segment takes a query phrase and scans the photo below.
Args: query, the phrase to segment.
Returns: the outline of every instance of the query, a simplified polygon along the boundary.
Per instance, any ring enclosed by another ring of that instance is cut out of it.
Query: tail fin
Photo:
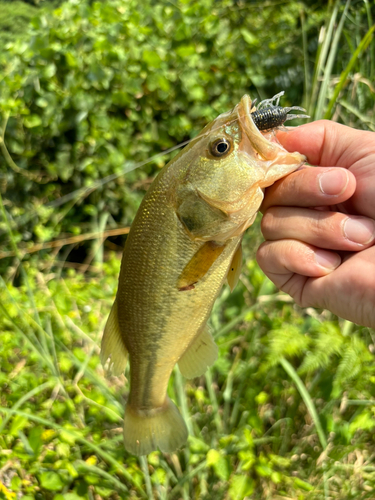
[[[179,448],[186,442],[188,435],[187,427],[176,406],[168,397],[165,404],[162,408],[158,408],[151,410],[135,410],[128,405],[125,407],[124,426],[124,442],[126,450],[137,456],[146,455],[158,449],[164,452],[172,452]]]

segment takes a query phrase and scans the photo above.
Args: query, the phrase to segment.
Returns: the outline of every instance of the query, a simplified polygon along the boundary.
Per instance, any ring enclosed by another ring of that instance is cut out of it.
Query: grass
[[[304,70],[305,92],[303,102],[310,115],[315,119],[333,119],[355,127],[375,130],[374,110],[375,90],[371,83],[374,77],[374,70],[375,56],[373,42],[374,22],[369,2],[365,1],[360,15],[357,9],[357,16],[353,20],[358,4],[354,5],[351,0],[336,0],[331,3],[332,8],[327,10],[326,22],[321,28],[313,65],[314,71],[310,72],[311,62],[309,58],[307,33],[309,28],[303,12],[301,10],[302,43],[305,63]],[[347,43],[342,42],[344,37]]]
[[[374,420],[375,400],[374,332],[340,319],[325,311],[301,310],[284,293],[279,293],[261,272],[254,259],[253,250],[260,242],[258,221],[245,237],[245,262],[239,285],[232,295],[226,287],[215,305],[210,321],[219,349],[219,359],[205,375],[193,381],[185,381],[177,369],[171,378],[169,391],[187,423],[190,436],[185,448],[173,454],[155,452],[139,459],[128,454],[122,446],[122,416],[128,390],[127,375],[107,378],[99,362],[100,337],[116,291],[121,254],[111,251],[103,242],[107,214],[103,214],[89,236],[94,238],[92,262],[85,264],[85,273],[71,268],[52,253],[39,259],[23,260],[26,252],[14,220],[9,217],[6,203],[0,200],[2,230],[7,234],[13,259],[0,285],[0,499],[47,500],[87,500],[140,498],[163,499],[230,499],[369,500],[375,497],[375,465]],[[312,117],[333,117],[351,125],[373,129],[374,94],[372,88],[375,64],[371,42],[374,30],[370,5],[365,1],[365,16],[359,19],[360,33],[350,18],[355,14],[352,3],[335,1],[321,33],[314,61],[309,60],[308,34],[309,22],[301,12],[303,49],[305,56],[305,102]],[[336,59],[345,38],[354,41],[344,52],[345,65],[341,68]],[[61,238],[51,249],[79,242]]]
[[[370,331],[353,325],[350,336],[343,334],[348,326],[327,313],[301,311],[283,294],[277,293],[249,255],[249,250],[256,242],[256,229],[246,242],[247,263],[238,289],[231,295],[227,288],[214,308],[212,321],[220,351],[219,361],[202,378],[186,382],[177,371],[170,382],[170,391],[188,424],[190,435],[187,447],[175,454],[154,453],[140,460],[127,454],[122,445],[122,414],[128,388],[125,377],[107,379],[99,363],[98,342],[115,292],[119,261],[118,256],[106,254],[105,262],[84,275],[70,269],[63,280],[51,272],[45,275],[25,264],[30,289],[1,284],[0,297],[4,312],[0,319],[2,335],[0,383],[0,460],[1,480],[9,492],[23,493],[25,499],[96,498],[198,498],[288,498],[372,498],[375,472],[371,469],[375,398],[374,389],[375,373],[368,350],[372,343]],[[346,375],[348,356],[353,351],[359,359],[350,359],[350,367],[361,363],[361,371],[351,378]],[[323,362],[324,341],[327,336],[338,344]],[[357,475],[353,480],[351,466]],[[317,370],[315,360],[321,359]],[[36,321],[34,303],[38,313]]]

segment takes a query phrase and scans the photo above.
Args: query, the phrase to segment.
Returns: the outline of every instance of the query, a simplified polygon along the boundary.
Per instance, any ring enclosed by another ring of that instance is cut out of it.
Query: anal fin
[[[230,288],[232,292],[236,286],[238,282],[241,271],[242,263],[242,244],[240,243],[234,255],[228,272],[227,279]]]
[[[101,347],[100,359],[103,366],[105,365],[106,361],[110,358],[108,369],[110,371],[115,375],[121,375],[125,370],[128,357],[128,352],[125,346],[118,323],[117,306],[117,302],[115,299],[105,327]]]
[[[212,241],[209,241],[204,243],[194,255],[185,267],[180,276],[177,283],[177,287],[180,291],[193,290],[195,282],[196,283],[205,276],[213,264],[223,251],[226,245],[219,245]]]
[[[207,369],[210,366],[214,363],[218,356],[218,348],[211,334],[206,326],[200,334],[195,338],[178,362],[178,364],[181,374],[186,378],[191,379],[202,375]]]

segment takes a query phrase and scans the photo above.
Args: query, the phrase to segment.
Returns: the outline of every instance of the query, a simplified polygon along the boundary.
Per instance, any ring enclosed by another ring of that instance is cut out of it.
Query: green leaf
[[[354,419],[350,424],[349,429],[352,434],[353,434],[358,430],[368,430],[368,431],[372,430],[375,426],[375,419],[373,414],[369,410],[365,410],[360,414],[354,418]]]
[[[306,491],[312,491],[314,490],[314,486],[307,482],[302,480],[299,478],[295,478],[294,481],[295,486]]]
[[[216,450],[212,449],[208,451],[206,458],[207,465],[213,467],[216,474],[220,479],[224,480],[228,480],[230,473],[230,469],[229,464],[226,458],[222,454]]]
[[[186,46],[181,46],[177,48],[176,52],[181,58],[189,57],[194,54],[196,50],[194,45],[188,45]]]
[[[43,472],[39,477],[40,483],[42,487],[48,490],[52,491],[56,491],[61,489],[64,485],[59,474],[56,473],[52,471],[47,471],[49,472]]]
[[[44,431],[43,427],[39,426],[38,426],[31,429],[28,438],[29,443],[32,449],[37,456],[39,452],[39,451],[43,444],[43,442],[42,435]]]
[[[54,496],[53,499],[54,500],[82,500],[86,497],[82,496],[81,496],[75,493],[67,493],[63,495],[59,494]]]
[[[298,355],[306,351],[311,341],[309,337],[301,332],[301,331],[297,326],[286,324],[281,328],[273,330],[269,333],[270,352],[269,356],[270,364],[276,364],[281,357],[286,356],[286,357]]]
[[[53,77],[56,73],[56,67],[53,63],[46,66],[43,71],[43,76],[48,79]]]
[[[159,55],[156,51],[145,49],[143,52],[143,60],[152,68],[159,68],[161,64],[161,59]]]
[[[18,432],[23,429],[28,425],[28,421],[25,417],[21,416],[17,415],[19,416],[14,417],[10,430],[10,434],[14,436],[18,435]]]
[[[254,490],[254,484],[253,480],[245,475],[235,475],[230,479],[229,495],[232,500],[242,500],[246,497],[251,495]]]
[[[40,116],[33,114],[24,118],[24,123],[25,127],[30,128],[34,128],[41,125],[42,124],[42,120]]]
[[[209,446],[202,440],[193,436],[189,436],[189,440],[190,448],[191,449],[193,453],[205,453],[209,450]]]
[[[247,29],[244,28],[240,30],[240,32],[244,39],[247,44],[251,46],[258,45],[259,42],[257,37],[247,30]]]

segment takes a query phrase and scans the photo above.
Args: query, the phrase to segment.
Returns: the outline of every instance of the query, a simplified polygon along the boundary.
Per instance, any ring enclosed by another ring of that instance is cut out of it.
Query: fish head
[[[273,132],[263,133],[259,131],[251,117],[252,101],[246,94],[232,111],[222,114],[204,128],[187,150],[187,167],[177,193],[178,214],[186,221],[187,213],[198,212],[196,216],[189,215],[190,231],[200,239],[211,239],[215,224],[219,227],[220,215],[223,220],[220,226],[222,232],[215,238],[218,242],[242,233],[254,220],[263,199],[264,189],[301,166],[307,159],[298,152],[291,153],[285,150],[278,142]],[[209,226],[206,230],[201,229],[204,225]],[[207,206],[211,208],[211,214],[207,211]],[[212,215],[216,209],[216,216]],[[201,219],[197,225],[197,218]]]

